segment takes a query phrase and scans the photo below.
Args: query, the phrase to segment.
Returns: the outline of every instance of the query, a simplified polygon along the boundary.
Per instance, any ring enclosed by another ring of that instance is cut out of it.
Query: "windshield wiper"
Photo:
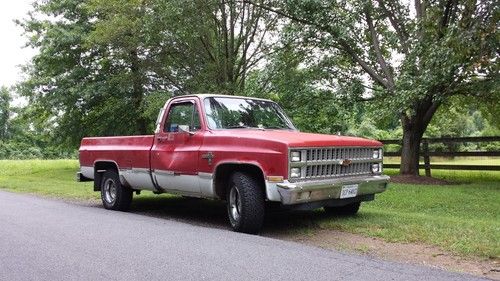
[[[242,128],[251,129],[255,129],[264,130],[264,128],[254,127],[249,126],[245,125],[236,125],[227,127],[225,128],[229,129],[235,129]]]
[[[266,126],[265,129],[272,129],[287,130],[294,130],[291,128],[287,127],[271,126]]]
[[[227,129],[242,128],[251,128],[250,126],[242,125],[236,125],[232,126],[226,127]]]

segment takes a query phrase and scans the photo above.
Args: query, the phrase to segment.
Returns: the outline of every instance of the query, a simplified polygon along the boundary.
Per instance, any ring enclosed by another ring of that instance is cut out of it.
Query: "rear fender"
[[[119,169],[118,165],[115,161],[111,160],[100,160],[95,162],[94,163],[94,191],[99,191],[101,190],[101,186],[102,178],[103,173],[109,170],[114,170],[119,173]]]

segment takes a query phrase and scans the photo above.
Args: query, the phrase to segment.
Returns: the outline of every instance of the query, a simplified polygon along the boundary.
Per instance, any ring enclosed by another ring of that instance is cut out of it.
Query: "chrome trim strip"
[[[212,180],[213,178],[213,174],[211,173],[198,172],[198,176],[202,179],[208,179]]]
[[[150,173],[150,169],[148,168],[133,168],[130,170],[134,173],[148,173],[148,174]]]
[[[152,170],[152,172],[158,175],[170,176],[174,176],[175,174],[175,172],[174,171],[162,170],[154,169],[156,170]]]

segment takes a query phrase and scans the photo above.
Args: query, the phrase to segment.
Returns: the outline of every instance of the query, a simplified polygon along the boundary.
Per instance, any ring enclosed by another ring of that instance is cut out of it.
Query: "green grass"
[[[336,229],[381,238],[387,241],[425,243],[439,246],[454,253],[464,255],[500,258],[500,172],[456,171],[435,170],[433,176],[446,179],[454,183],[449,185],[435,186],[400,184],[391,184],[387,191],[377,196],[375,201],[364,203],[357,216],[349,218],[327,216],[321,210],[304,214],[293,214],[283,217],[278,216],[267,223],[269,228],[279,231],[289,231],[312,234],[318,229]],[[76,160],[1,160],[0,165],[0,187],[11,191],[36,194],[51,197],[82,200],[99,200],[99,194],[92,191],[92,183],[75,183],[75,173],[79,168]],[[166,199],[163,197],[154,197],[147,192],[139,201],[154,203]],[[398,171],[387,169],[386,174],[396,174]]]
[[[496,157],[457,157],[453,158],[437,157],[430,157],[431,164],[442,164],[465,165],[500,165],[500,158]],[[400,157],[384,157],[384,163],[399,164],[400,162]],[[420,163],[423,164],[423,159],[420,159]]]
[[[398,242],[422,242],[439,246],[454,253],[487,257],[500,257],[500,181],[496,182],[438,186],[431,186],[400,184],[391,184],[389,190],[377,196],[376,200],[364,204],[358,216],[350,218],[326,218],[318,221],[318,225],[323,228],[339,229],[381,238],[387,241]]]
[[[92,192],[92,182],[80,183],[76,182],[75,174],[78,169],[78,162],[75,160],[0,160],[0,188],[7,189],[11,191],[17,192],[37,194],[52,197],[57,197],[69,199],[82,199],[86,200],[99,198],[99,194]]]
[[[500,188],[500,171],[472,171],[450,170],[431,170],[432,177],[443,179],[451,183],[456,184],[482,183],[487,184],[493,184]],[[399,173],[398,169],[385,169],[384,173],[391,176]],[[420,171],[420,175],[425,175],[425,170],[421,169]]]

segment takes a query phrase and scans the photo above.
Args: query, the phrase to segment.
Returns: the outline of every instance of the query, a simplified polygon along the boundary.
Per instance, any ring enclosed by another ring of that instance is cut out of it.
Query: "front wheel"
[[[115,170],[109,170],[104,173],[102,177],[101,188],[101,197],[103,205],[106,209],[125,211],[129,209],[132,200],[133,192],[130,188],[121,185],[118,174]]]
[[[227,199],[227,208],[229,220],[232,227],[235,231],[253,234],[257,233],[261,229],[264,220],[265,196],[263,188],[255,178],[248,174],[240,172],[235,172],[231,177],[226,199]]]
[[[343,216],[350,216],[355,215],[358,211],[360,207],[361,202],[354,202],[356,203],[351,203],[343,206],[335,207],[324,207],[324,209],[327,213],[332,214]]]

